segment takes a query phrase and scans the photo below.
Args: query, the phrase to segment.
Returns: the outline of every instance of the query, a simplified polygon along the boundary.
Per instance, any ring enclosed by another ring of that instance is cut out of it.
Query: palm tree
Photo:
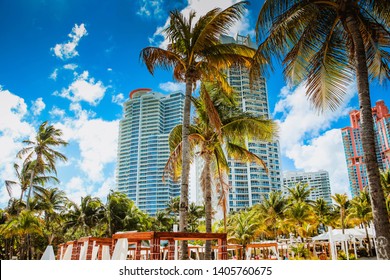
[[[308,203],[302,201],[298,201],[298,202],[293,203],[288,206],[285,211],[286,218],[285,223],[289,224],[294,229],[296,233],[305,238],[305,234],[308,230],[303,226],[306,224],[312,224],[316,221],[315,220],[312,209]]]
[[[69,209],[66,216],[66,221],[64,227],[65,230],[72,229],[72,236],[78,230],[83,236],[87,235],[88,236],[92,235],[92,230],[97,227],[99,223],[104,217],[104,206],[100,199],[88,195],[88,196],[81,198],[80,206],[71,200],[68,204]]]
[[[336,193],[336,194],[331,196],[335,203],[339,211],[340,215],[340,219],[342,230],[342,234],[344,234],[345,226],[345,220],[347,216],[347,211],[349,204],[348,196],[345,194],[340,194]]]
[[[197,205],[193,202],[189,204],[188,219],[189,231],[192,232],[199,232],[198,225],[199,227],[199,220],[205,217],[205,207],[203,206]]]
[[[198,149],[198,155],[204,160],[204,165],[201,176],[201,184],[204,196],[206,219],[206,232],[212,232],[212,164],[216,171],[214,176],[217,180],[222,181],[222,173],[229,173],[228,161],[224,152],[224,148],[229,157],[245,162],[254,162],[266,168],[262,159],[247,149],[245,142],[248,138],[265,141],[270,141],[276,133],[276,124],[272,121],[256,117],[248,113],[242,112],[231,104],[227,104],[221,100],[221,95],[218,88],[207,88],[205,84],[201,85],[200,99],[193,99],[197,114],[193,125],[190,126],[189,140],[192,154]],[[178,125],[171,132],[169,139],[170,147],[172,152],[166,166],[169,173],[175,175],[181,166],[181,157],[183,141],[181,133],[182,125]],[[206,260],[210,258],[211,250],[211,243],[206,241],[205,256]],[[215,123],[219,123],[217,129]],[[212,103],[207,103],[209,99]]]
[[[44,235],[46,235],[48,240],[48,244],[51,245],[55,237],[59,235],[60,231],[62,231],[62,224],[61,226],[62,219],[62,215],[65,210],[66,204],[68,200],[64,191],[60,190],[57,188],[51,188],[47,189],[40,187],[36,187],[35,192],[36,197],[39,202],[39,211],[43,213],[44,229]]]
[[[378,237],[386,238],[384,252],[379,258],[390,259],[390,224],[387,214],[384,196],[380,183],[380,178],[375,149],[375,139],[369,85],[369,80],[376,78],[381,82],[390,77],[390,54],[388,50],[390,43],[390,2],[386,0],[331,0],[317,1],[295,0],[265,1],[258,16],[257,27],[258,38],[265,38],[258,51],[262,56],[269,57],[273,55],[283,59],[285,75],[291,83],[296,84],[306,81],[307,95],[314,105],[321,110],[338,108],[342,102],[348,90],[348,86],[356,80],[360,109],[362,132],[362,142],[372,204],[375,229]]]
[[[284,212],[287,205],[287,202],[283,195],[281,191],[274,191],[269,194],[268,198],[265,194],[262,201],[258,206],[259,210],[262,214],[264,216],[264,220],[265,224],[271,228],[274,237],[277,241],[278,231],[278,226],[280,222],[284,220]]]
[[[165,211],[170,215],[173,216],[174,221],[176,224],[178,220],[177,219],[179,215],[180,209],[180,197],[178,196],[176,197],[171,197],[167,204],[166,205]]]
[[[31,250],[30,241],[28,237],[33,234],[37,234],[42,235],[42,227],[40,219],[37,216],[35,212],[27,210],[22,210],[19,215],[14,216],[6,223],[2,229],[2,235],[9,237],[18,237],[23,241],[20,247],[20,255],[21,259],[31,259]]]
[[[63,161],[67,160],[66,156],[59,152],[53,149],[53,147],[57,147],[66,146],[68,143],[61,138],[63,132],[51,125],[48,125],[47,120],[41,124],[35,137],[35,141],[28,140],[24,140],[23,143],[30,145],[24,148],[20,151],[19,151],[17,156],[21,158],[25,157],[24,163],[26,166],[29,162],[33,162],[33,164],[29,182],[30,182],[29,190],[27,198],[27,209],[29,209],[29,201],[33,187],[34,177],[39,174],[43,174],[47,171],[54,172],[56,175],[56,170],[55,163],[57,159]]]
[[[291,203],[302,202],[309,203],[307,204],[312,204],[312,202],[309,198],[311,193],[312,187],[311,189],[307,183],[303,183],[299,182],[293,187],[286,188],[289,194],[289,197],[288,197]]]
[[[351,206],[349,210],[348,219],[352,219],[355,220],[364,227],[369,247],[369,255],[371,252],[371,242],[369,241],[369,237],[367,227],[373,217],[372,214],[372,208],[370,202],[369,194],[367,190],[365,189],[362,191],[360,191],[359,196],[353,198],[350,202]]]
[[[381,172],[381,184],[384,191],[385,196],[386,200],[386,204],[389,216],[390,218],[390,170],[386,170],[386,171]]]
[[[320,226],[319,229],[323,230],[321,231],[326,231],[326,230],[325,226],[329,224],[331,217],[331,208],[329,204],[322,198],[318,198],[314,201],[313,206],[313,210],[318,220]]]
[[[107,229],[107,235],[111,237],[115,232],[125,230],[125,223],[124,221],[128,213],[128,209],[132,207],[132,201],[124,193],[116,192],[111,191],[107,197],[107,201],[104,207],[104,213],[108,228]]]
[[[169,215],[166,211],[157,211],[155,216],[153,219],[153,226],[154,230],[159,231],[171,231],[172,229],[172,225],[174,221]]]
[[[230,218],[228,229],[228,241],[243,245],[244,259],[246,258],[246,253],[245,255],[247,245],[256,238],[256,232],[260,224],[256,212],[252,211],[244,211],[244,210],[237,213]]]
[[[7,180],[5,182],[8,193],[11,197],[14,188],[19,187],[21,191],[20,198],[21,203],[26,190],[32,184],[34,189],[45,184],[49,182],[54,182],[58,183],[60,181],[56,177],[36,174],[33,178],[33,182],[34,183],[30,184],[31,175],[33,170],[34,162],[25,162],[22,167],[20,171],[20,166],[16,163],[14,163],[14,167],[15,173],[17,177],[17,181]],[[45,166],[46,171],[49,171],[47,166]]]
[[[170,25],[163,31],[170,43],[167,49],[163,49],[156,47],[148,47],[143,49],[140,55],[142,60],[146,65],[150,73],[153,74],[156,67],[160,67],[164,69],[173,69],[173,75],[174,79],[180,82],[184,82],[186,86],[185,95],[182,137],[183,141],[182,150],[182,166],[181,185],[180,208],[180,231],[185,232],[187,230],[188,194],[188,185],[190,162],[189,129],[190,124],[191,96],[195,88],[196,82],[204,78],[217,80],[226,90],[232,91],[221,71],[222,69],[226,69],[235,64],[249,65],[254,54],[254,50],[248,47],[236,44],[220,44],[220,36],[227,33],[229,27],[242,16],[247,2],[243,1],[235,4],[224,10],[217,8],[210,11],[205,15],[199,18],[197,22],[194,21],[196,15],[194,11],[191,11],[187,19],[178,11],[174,11],[170,13]],[[188,259],[187,242],[183,242],[181,249],[181,255],[182,259]]]

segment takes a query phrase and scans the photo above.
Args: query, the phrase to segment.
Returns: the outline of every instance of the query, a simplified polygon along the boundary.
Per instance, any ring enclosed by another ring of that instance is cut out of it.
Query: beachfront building
[[[344,150],[348,169],[348,174],[350,185],[350,189],[352,197],[357,196],[360,190],[369,185],[368,184],[368,180],[362,145],[361,132],[361,126],[360,111],[356,110],[350,111],[350,121],[351,125],[342,129],[342,137],[344,146]],[[388,108],[382,100],[375,103],[377,104],[372,109],[372,114],[374,122],[374,130],[376,145],[376,154],[379,167],[382,171],[390,168],[390,116]]]
[[[229,211],[237,211],[249,207],[262,201],[263,195],[267,196],[272,191],[281,190],[281,166],[279,142],[276,140],[271,142],[255,141],[247,141],[249,150],[263,159],[267,166],[268,174],[264,168],[256,164],[248,163],[243,163],[229,158],[230,171],[229,182],[231,189],[229,195]],[[270,114],[268,104],[268,100],[266,84],[266,80],[262,77],[253,81],[252,88],[249,83],[249,70],[240,66],[234,66],[226,71],[228,82],[234,89],[238,93],[237,102],[242,110],[266,119],[270,118]],[[245,36],[237,35],[236,38],[224,36],[220,39],[224,43],[237,43],[256,48],[249,36]]]
[[[328,172],[323,170],[314,172],[292,171],[283,172],[283,186],[282,190],[285,197],[287,197],[289,193],[287,189],[295,187],[297,183],[306,184],[311,188],[311,193],[309,199],[314,201],[318,198],[323,198],[329,205],[332,204],[331,191],[329,176]]]
[[[123,118],[120,122],[118,144],[118,149],[116,178],[118,191],[125,193],[129,198],[133,200],[139,209],[153,215],[159,210],[166,208],[166,204],[170,198],[175,197],[180,195],[180,182],[173,182],[170,178],[166,178],[164,183],[162,179],[164,167],[170,154],[168,142],[169,134],[173,127],[182,122],[184,102],[184,94],[181,92],[176,92],[166,95],[150,90],[152,89],[135,89],[130,93],[129,98],[124,104],[124,114]]]

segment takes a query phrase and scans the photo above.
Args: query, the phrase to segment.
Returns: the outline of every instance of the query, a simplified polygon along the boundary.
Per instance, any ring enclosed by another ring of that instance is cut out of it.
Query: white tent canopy
[[[333,229],[332,231],[332,235],[333,241],[346,241],[350,240],[354,238],[357,239],[361,239],[366,238],[366,234],[364,229],[352,228],[354,229],[345,229],[343,235],[341,229]],[[314,237],[312,239],[316,241],[325,240],[329,240],[329,233],[327,232]],[[370,229],[368,229],[368,233],[370,238],[374,237],[373,236],[373,231]]]

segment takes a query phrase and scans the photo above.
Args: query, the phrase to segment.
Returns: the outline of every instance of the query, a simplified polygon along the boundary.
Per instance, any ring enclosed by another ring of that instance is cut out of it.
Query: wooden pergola
[[[174,260],[175,248],[175,241],[192,240],[216,240],[218,243],[218,260],[227,260],[227,233],[200,233],[178,232],[151,232],[127,232],[117,233],[112,236],[112,248],[114,248],[116,243],[118,239],[126,238],[129,244],[135,244],[135,259],[140,261],[142,248],[141,245],[142,241],[148,241],[150,245],[150,260],[161,260],[160,243],[162,241],[168,241],[168,260]]]
[[[69,245],[73,245],[72,252],[71,260],[79,260],[81,248],[81,246],[85,244],[85,242],[88,242],[88,245],[86,255],[86,260],[91,260],[93,247],[94,245],[99,247],[97,258],[99,260],[103,259],[102,258],[102,250],[103,246],[108,246],[109,248],[110,254],[112,253],[112,249],[111,247],[112,243],[112,239],[110,238],[87,237],[81,237],[80,239],[72,241],[69,241],[65,243],[59,244],[58,247],[56,259],[60,260],[61,253],[61,249],[63,255]]]

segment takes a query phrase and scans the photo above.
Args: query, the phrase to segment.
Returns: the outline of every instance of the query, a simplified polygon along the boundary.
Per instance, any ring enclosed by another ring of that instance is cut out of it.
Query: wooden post
[[[135,258],[136,260],[140,260],[141,258],[141,241],[137,241],[136,245]]]

